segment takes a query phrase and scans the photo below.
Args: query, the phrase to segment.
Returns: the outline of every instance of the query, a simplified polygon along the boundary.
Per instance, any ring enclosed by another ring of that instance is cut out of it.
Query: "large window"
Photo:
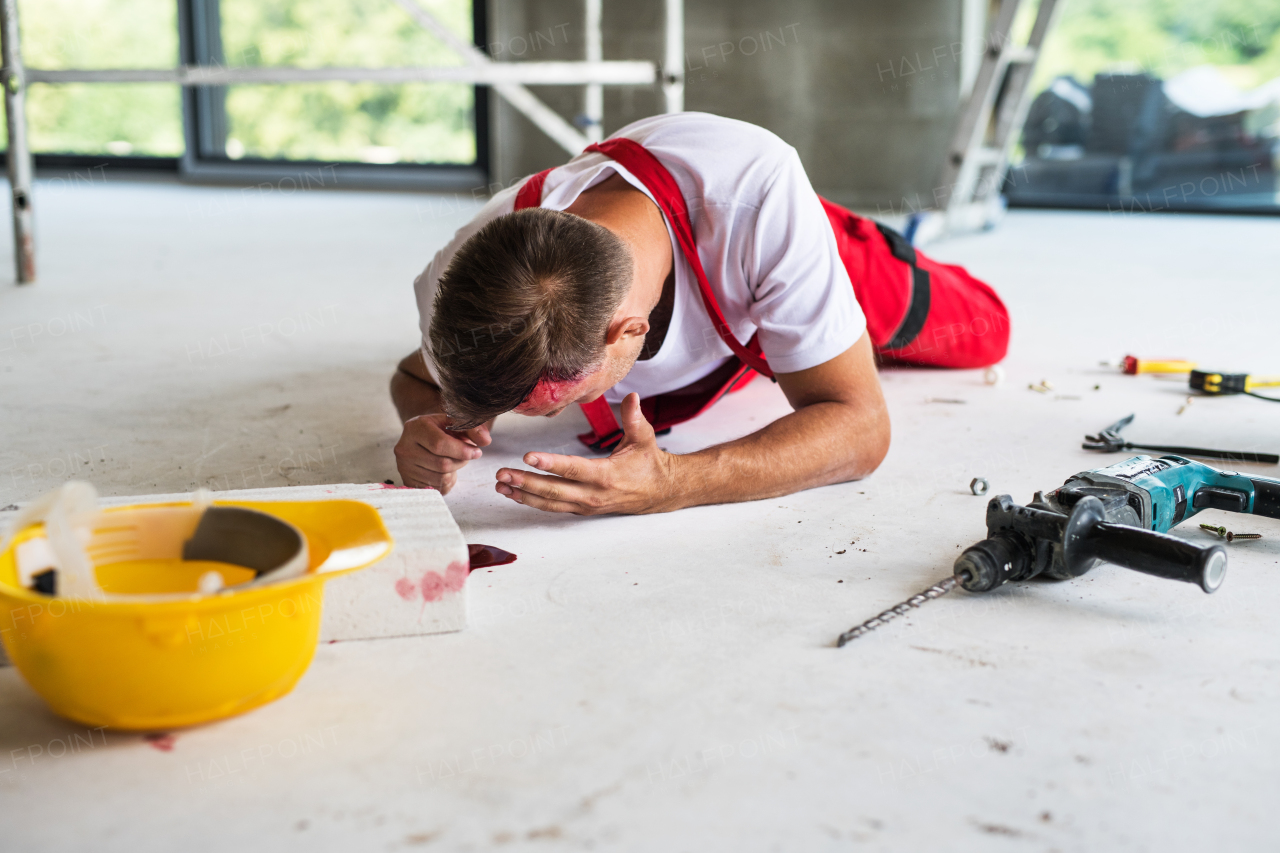
[[[32,147],[37,154],[182,158],[188,170],[227,175],[253,175],[313,163],[379,166],[483,167],[483,100],[473,85],[453,83],[389,84],[326,82],[189,88],[166,84],[33,84],[28,91],[28,117]],[[389,0],[152,0],[18,0],[26,64],[39,68],[167,68],[183,63],[229,66],[363,67],[461,64],[461,60]],[[475,42],[477,23],[470,0],[418,0],[461,38]]]
[[[1128,212],[1177,209],[1275,212],[1280,209],[1280,2],[1269,0],[1068,0],[1051,34],[1033,81],[1034,99],[1023,130],[1020,165],[1014,165],[1006,187],[1011,204],[1096,207]]]
[[[474,87],[464,84],[417,84],[322,83],[231,87],[225,96],[225,154],[231,158],[279,158],[377,163],[474,163],[477,155],[474,122]],[[232,66],[361,66],[460,65],[462,61],[389,0],[221,0],[221,41],[225,63]],[[452,0],[423,4],[466,40],[472,41],[471,3]]]
[[[68,84],[30,86],[26,99],[30,143],[34,151],[43,153],[177,157],[183,153],[184,141],[180,87],[172,84]],[[179,40],[175,0],[18,0],[25,64],[42,68],[170,68],[177,65]]]

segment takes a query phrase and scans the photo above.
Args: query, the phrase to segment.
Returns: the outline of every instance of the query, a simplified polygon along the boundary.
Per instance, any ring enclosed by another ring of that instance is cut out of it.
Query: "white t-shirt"
[[[615,135],[639,142],[671,172],[688,205],[698,252],[711,288],[731,330],[744,345],[755,333],[773,371],[788,374],[820,365],[849,349],[864,334],[865,320],[840,257],[830,223],[794,149],[771,132],[743,122],[701,113],[654,116],[628,125]],[[702,302],[696,277],[672,234],[675,275],[675,304],[669,328],[657,354],[635,363],[629,374],[604,396],[609,403],[619,403],[628,393],[638,392],[642,398],[677,390],[710,374],[733,355],[719,336]],[[423,339],[422,352],[429,369],[437,375],[427,337],[438,280],[461,245],[490,220],[512,212],[521,182],[497,194],[436,256],[414,282]],[[547,174],[541,207],[557,210],[568,208],[582,192],[616,173],[652,198],[652,194],[619,163],[593,151],[578,156]]]

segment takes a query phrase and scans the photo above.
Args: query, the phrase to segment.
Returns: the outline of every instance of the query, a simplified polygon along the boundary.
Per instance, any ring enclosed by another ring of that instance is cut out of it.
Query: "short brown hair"
[[[602,360],[608,324],[630,287],[633,271],[631,254],[618,235],[591,221],[562,211],[532,208],[501,216],[486,224],[462,245],[439,280],[429,332],[430,345],[447,411],[457,428],[470,428],[518,406],[541,380],[575,380],[597,367]]]

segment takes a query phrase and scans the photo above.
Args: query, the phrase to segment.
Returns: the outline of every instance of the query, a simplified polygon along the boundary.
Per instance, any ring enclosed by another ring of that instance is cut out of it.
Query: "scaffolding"
[[[1044,43],[1061,5],[1057,0],[1036,0],[1035,17],[1025,43],[1016,43],[1011,34],[1025,0],[965,0],[965,30],[981,33],[983,21],[991,22],[982,41],[981,61],[962,70],[962,80],[972,79],[971,89],[962,82],[963,103],[942,169],[938,187],[947,196],[940,212],[916,214],[908,225],[908,234],[918,246],[941,235],[965,233],[994,227],[1004,213],[1003,187],[1010,159],[1031,102],[1029,86]]]
[[[488,86],[571,155],[575,155],[603,136],[603,87],[607,85],[645,85],[660,82],[666,113],[683,111],[684,76],[683,41],[683,0],[664,0],[663,61],[603,61],[602,0],[584,0],[585,61],[498,62],[453,32],[415,0],[394,0],[408,15],[464,61],[462,66],[347,67],[303,68],[277,66],[248,68],[205,64],[188,64],[169,69],[48,69],[23,68],[16,0],[0,0],[0,48],[8,135],[7,165],[11,187],[16,277],[19,284],[36,280],[35,249],[32,231],[32,156],[28,144],[24,105],[25,86],[35,83],[167,83],[190,87],[328,82],[376,82],[380,83],[449,82]],[[581,130],[555,112],[528,89],[528,85],[568,85],[585,87]]]

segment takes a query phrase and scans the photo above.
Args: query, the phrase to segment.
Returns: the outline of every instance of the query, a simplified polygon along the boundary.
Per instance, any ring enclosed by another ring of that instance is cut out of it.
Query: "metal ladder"
[[[1013,45],[1010,33],[1024,0],[989,0],[988,19],[993,22],[987,32],[982,60],[971,92],[962,110],[941,171],[939,187],[948,190],[941,217],[934,217],[930,231],[953,234],[993,228],[1003,215],[1004,203],[1000,193],[1011,152],[1030,105],[1028,87],[1043,44],[1060,4],[1057,0],[1040,0],[1027,44]],[[923,223],[914,223],[911,228],[917,241],[925,237]]]

